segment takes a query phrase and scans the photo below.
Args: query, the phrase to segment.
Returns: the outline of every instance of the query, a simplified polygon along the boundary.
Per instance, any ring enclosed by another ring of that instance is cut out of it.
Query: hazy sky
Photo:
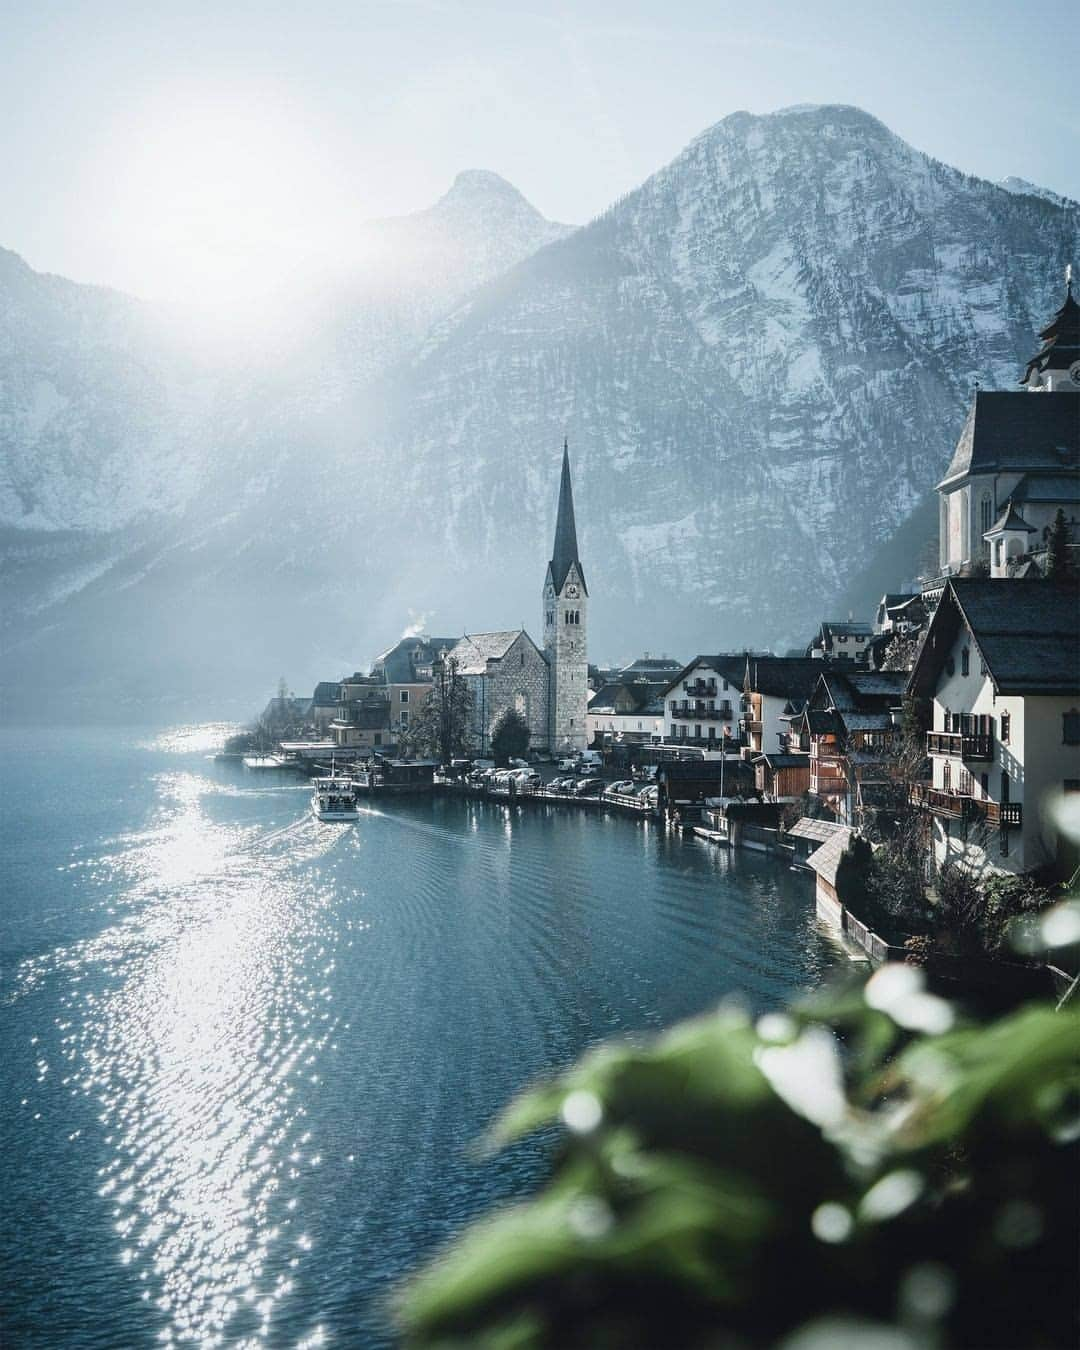
[[[1065,10],[988,0],[888,5],[857,0],[814,3],[601,0],[577,4],[458,3],[453,0],[311,0],[303,4],[143,0],[0,0],[0,240],[38,268],[151,296],[197,296],[243,273],[255,289],[266,274],[345,254],[357,219],[417,210],[438,198],[461,168],[489,168],[506,176],[549,217],[582,223],[676,154],[697,133],[737,108],[763,112],[801,102],[845,102],[868,109],[915,146],[967,171],[994,179],[1013,173],[1080,199],[1080,26]]]

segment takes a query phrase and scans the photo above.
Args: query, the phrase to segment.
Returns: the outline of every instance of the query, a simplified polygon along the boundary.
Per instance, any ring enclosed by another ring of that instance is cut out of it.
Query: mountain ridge
[[[929,492],[951,450],[973,382],[1010,385],[1059,293],[1061,268],[1075,254],[1079,212],[978,180],[915,151],[870,114],[839,104],[764,115],[733,113],[702,132],[671,162],[582,228],[537,229],[523,255],[468,284],[379,309],[345,305],[305,348],[304,370],[214,392],[205,472],[156,540],[146,524],[122,563],[76,558],[93,580],[16,622],[16,683],[49,662],[44,617],[69,641],[122,607],[115,629],[128,667],[153,667],[155,680],[189,681],[199,631],[236,633],[244,653],[214,652],[205,679],[246,681],[289,664],[274,645],[281,614],[305,679],[341,669],[385,645],[410,609],[434,612],[436,625],[494,627],[532,619],[553,517],[557,452],[569,432],[583,555],[600,602],[593,608],[598,651],[648,646],[791,644],[827,605],[839,603]],[[180,639],[127,613],[133,598],[164,613],[194,607]],[[486,171],[463,171],[454,184],[492,200],[518,190]],[[122,553],[124,528],[101,538]],[[106,655],[96,680],[107,687]]]

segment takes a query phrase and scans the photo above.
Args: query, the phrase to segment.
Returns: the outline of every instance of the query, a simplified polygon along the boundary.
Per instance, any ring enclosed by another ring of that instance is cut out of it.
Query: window
[[[400,691],[400,703],[405,704],[409,703],[409,691],[405,689]]]
[[[990,492],[984,492],[981,497],[980,502],[980,535],[984,534],[991,529],[993,523],[993,501]]]
[[[961,656],[961,672],[962,676],[968,676],[970,672],[970,650],[966,646],[962,649]]]
[[[1080,711],[1074,708],[1063,714],[1063,743],[1069,745],[1080,744]]]
[[[373,736],[373,744],[376,746],[381,746],[382,742],[382,738],[381,733],[377,732]]]
[[[404,728],[408,726],[409,718],[409,714],[407,710],[403,709],[400,711],[399,720],[400,726]]]
[[[701,738],[701,724],[695,724],[694,729],[694,735],[697,740]]]
[[[525,654],[523,649],[520,653],[520,666],[524,668],[525,662]]]
[[[1011,713],[1003,711],[1000,717],[1000,739],[1003,744],[1009,744],[1010,740]]]
[[[855,639],[856,643],[861,643],[865,641],[865,635],[856,635]]]
[[[985,800],[989,795],[989,776],[988,772],[982,772],[980,775],[980,781],[981,795]]]

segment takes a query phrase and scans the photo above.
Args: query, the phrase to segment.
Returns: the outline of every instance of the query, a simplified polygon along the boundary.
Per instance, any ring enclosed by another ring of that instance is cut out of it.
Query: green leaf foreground
[[[1028,1006],[988,1024],[955,1024],[955,1011],[921,988],[921,974],[910,973],[835,992],[756,1022],[728,1009],[678,1026],[650,1043],[602,1045],[563,1075],[523,1093],[496,1121],[484,1144],[493,1150],[562,1119],[565,1136],[552,1178],[538,1195],[476,1223],[400,1292],[395,1307],[409,1346],[528,1350],[540,1347],[824,1347],[886,1335],[896,1350],[969,1346],[1052,1347],[1076,1344],[1077,1140],[1080,1135],[1080,1007]],[[928,1020],[950,1027],[935,1035],[910,1028]]]

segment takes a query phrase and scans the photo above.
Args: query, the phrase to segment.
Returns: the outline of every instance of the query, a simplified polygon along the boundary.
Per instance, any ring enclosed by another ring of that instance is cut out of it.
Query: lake
[[[819,981],[836,956],[816,925],[811,885],[773,860],[666,835],[655,823],[556,806],[514,808],[442,798],[379,802],[352,824],[320,824],[309,815],[307,784],[211,760],[221,727],[155,732],[9,730],[3,733],[2,978],[0,1045],[4,1069],[0,1186],[4,1204],[0,1341],[13,1347],[284,1346],[392,1344],[386,1305],[399,1279],[471,1218],[542,1180],[552,1140],[541,1136],[485,1161],[473,1147],[494,1114],[529,1081],[567,1064],[603,1036],[651,1032],[733,996],[760,1011]]]

